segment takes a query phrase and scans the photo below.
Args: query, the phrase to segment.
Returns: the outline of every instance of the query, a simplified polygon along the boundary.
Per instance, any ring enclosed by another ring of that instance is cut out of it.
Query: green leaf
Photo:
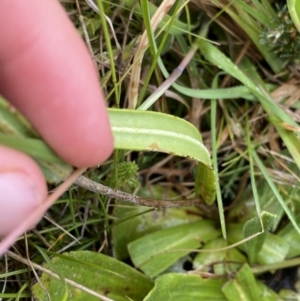
[[[196,275],[178,274],[172,273],[168,273],[157,278],[154,287],[144,300],[145,301],[189,301],[193,300],[214,301],[228,301],[224,295],[221,290],[221,286],[223,283],[223,281],[218,279],[203,279]]]
[[[155,277],[176,262],[180,258],[190,253],[192,249],[196,249],[200,247],[201,242],[206,242],[219,236],[220,232],[214,228],[213,223],[207,220],[201,220],[189,224],[185,224],[162,230],[149,234],[134,241],[128,245],[128,250],[134,265],[140,269],[150,277]]]
[[[183,119],[171,115],[155,112],[141,111],[121,109],[109,109],[109,116],[115,140],[115,147],[119,149],[144,150],[162,152],[173,154],[197,160],[208,166],[212,166],[209,153],[202,143],[202,139],[197,129],[191,124]]]
[[[215,200],[215,177],[214,172],[211,166],[211,161],[209,153],[203,144],[199,131],[190,123],[180,118],[171,115],[155,112],[118,109],[109,109],[109,115],[115,142],[115,148],[120,149],[141,151],[144,150],[167,153],[190,158],[199,161],[196,183],[200,186],[196,188],[200,195],[209,205]]]
[[[246,263],[236,274],[234,278],[230,280],[223,286],[222,290],[229,301],[235,301],[239,300],[244,301],[256,301],[260,300],[269,301],[277,301],[281,300],[277,295],[266,287],[266,286],[259,282],[257,282],[249,266]]]
[[[244,243],[248,257],[249,257],[249,262],[252,264],[256,262],[257,255],[259,251],[260,251],[262,247],[267,234],[267,231],[270,229],[275,218],[275,216],[267,212],[262,212],[261,215],[261,220],[259,217],[255,217],[250,220],[246,222],[243,228],[244,238],[247,238],[258,233],[263,232],[257,236],[253,237],[252,239],[247,241]],[[264,229],[262,229],[261,225],[261,221],[262,221]]]
[[[153,286],[153,282],[148,278],[129,266],[111,257],[101,254],[88,251],[78,251],[63,254],[52,259],[52,265],[59,274],[68,279],[88,288],[93,291],[116,301],[128,301],[128,297],[134,300],[142,300]],[[37,283],[32,286],[32,291],[34,298],[40,301],[48,300],[45,288],[50,296],[52,301],[60,301],[64,290],[65,284],[58,280],[44,273],[40,279],[44,287]],[[80,290],[80,288],[68,284],[68,296],[67,300],[87,300],[91,301],[96,300],[100,299]],[[44,268],[51,269],[47,263]]]
[[[195,191],[196,195],[202,197],[208,205],[210,205],[215,201],[216,193],[216,177],[214,171],[203,164],[198,164],[197,169],[195,184]]]

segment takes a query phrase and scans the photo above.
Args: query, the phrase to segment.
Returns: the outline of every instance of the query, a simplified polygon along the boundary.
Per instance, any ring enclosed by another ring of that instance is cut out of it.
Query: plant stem
[[[298,266],[300,265],[300,259],[299,257],[297,258],[290,259],[283,261],[266,265],[259,266],[253,267],[251,269],[254,274],[259,274],[270,271],[275,270],[281,269]]]
[[[91,180],[83,176],[79,176],[74,183],[81,187],[93,192],[126,202],[130,202],[131,203],[148,207],[160,208],[181,207],[187,207],[202,203],[199,198],[187,200],[173,201],[167,200],[158,200],[146,199],[115,189],[106,186]]]

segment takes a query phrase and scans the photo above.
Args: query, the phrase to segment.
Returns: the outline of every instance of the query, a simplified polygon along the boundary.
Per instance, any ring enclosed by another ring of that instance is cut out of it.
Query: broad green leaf
[[[256,280],[249,266],[246,264],[235,274],[234,279],[229,280],[223,287],[222,290],[226,297],[228,301],[235,301],[239,300],[244,301],[256,301],[260,300],[269,301],[277,301],[281,300],[275,293],[270,290],[264,285]]]
[[[151,277],[155,277],[176,262],[180,258],[190,253],[192,249],[196,249],[200,247],[202,242],[206,242],[219,236],[220,232],[214,228],[213,222],[206,220],[201,220],[195,222],[157,231],[140,238],[132,242],[128,246],[129,254],[135,266]]]
[[[109,116],[115,140],[115,147],[119,149],[141,150],[145,150],[157,152],[162,152],[191,158],[199,161],[208,166],[212,166],[209,153],[202,143],[202,139],[197,129],[190,123],[180,118],[170,115],[162,113],[154,112],[119,109],[109,109]]]
[[[168,273],[157,278],[154,287],[144,300],[145,301],[190,301],[194,300],[205,301],[228,301],[224,295],[221,290],[221,288],[223,281],[219,279],[203,279],[197,275],[191,275],[175,273]]]
[[[275,218],[275,216],[267,212],[262,212],[261,214],[261,221],[259,217],[255,217],[245,223],[243,228],[244,238],[247,238],[261,232],[263,232],[257,236],[253,237],[252,239],[247,241],[244,243],[248,257],[249,257],[249,262],[252,264],[256,262],[257,255],[258,253],[261,249],[265,240],[267,233],[271,227],[273,222]],[[262,227],[261,222],[262,220],[263,226],[263,230]]]
[[[98,253],[87,251],[76,251],[57,256],[52,259],[52,265],[59,274],[68,279],[88,288],[93,291],[116,301],[128,301],[128,298],[136,301],[142,300],[153,287],[153,282],[144,275],[135,270],[129,266],[111,257]],[[45,290],[49,293],[52,301],[60,301],[63,296],[59,293],[63,293],[65,284],[58,280],[44,273],[40,279],[44,287],[37,283],[32,286],[32,292],[35,299],[41,301],[48,300]],[[67,300],[72,300],[76,301],[81,300],[99,300],[99,298],[82,291],[81,289],[68,284],[68,296]],[[48,264],[44,264],[46,268],[51,270]]]
[[[209,153],[203,144],[202,139],[198,131],[193,125],[182,119],[171,115],[155,112],[144,111],[109,109],[109,115],[115,141],[115,148],[138,151],[143,150],[158,152],[162,152],[190,158],[199,161],[196,183],[200,186],[196,188],[200,195],[209,205],[215,200],[215,176],[211,166],[211,161]]]

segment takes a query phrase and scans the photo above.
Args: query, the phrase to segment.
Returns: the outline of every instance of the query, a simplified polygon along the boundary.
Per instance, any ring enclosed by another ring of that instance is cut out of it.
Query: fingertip
[[[0,192],[1,196],[0,201],[0,238],[6,235],[10,232],[43,202],[47,195],[47,187],[43,175],[38,167],[33,160],[22,153],[2,146],[0,146]],[[32,221],[31,226],[32,227],[37,223],[42,216],[37,220]],[[28,229],[24,229],[25,233]]]
[[[19,1],[11,1],[5,0],[0,11],[0,26],[10,22],[9,28],[0,27],[2,43],[0,43],[0,60],[1,64],[0,87],[2,94],[25,115],[48,143],[64,160],[77,167],[89,167],[99,164],[109,157],[113,147],[113,140],[103,95],[100,88],[99,78],[86,47],[57,0],[47,1],[33,0],[27,1],[25,5]]]

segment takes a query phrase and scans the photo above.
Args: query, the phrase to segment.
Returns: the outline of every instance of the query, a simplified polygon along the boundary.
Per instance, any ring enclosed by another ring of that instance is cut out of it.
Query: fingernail
[[[22,221],[29,216],[32,211],[42,202],[42,196],[40,196],[38,190],[30,179],[25,173],[19,172],[0,172],[0,237],[3,237],[11,231]],[[36,221],[34,221],[31,226],[35,226],[34,225]],[[24,229],[24,233],[27,229]]]

